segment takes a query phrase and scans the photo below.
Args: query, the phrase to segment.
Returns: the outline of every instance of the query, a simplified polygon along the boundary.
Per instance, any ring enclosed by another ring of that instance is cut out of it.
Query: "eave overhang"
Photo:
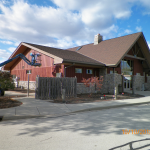
[[[61,58],[46,52],[41,50],[42,49],[39,49],[28,44],[22,42],[22,43],[19,44],[19,45],[9,58],[9,59],[15,57],[17,54],[21,53],[25,53],[23,52],[28,48],[35,50],[38,52],[48,56],[52,58],[54,58],[54,64],[59,64],[63,62],[63,59]],[[2,67],[3,70],[10,70],[11,66],[18,60],[16,59],[11,62],[7,64]]]

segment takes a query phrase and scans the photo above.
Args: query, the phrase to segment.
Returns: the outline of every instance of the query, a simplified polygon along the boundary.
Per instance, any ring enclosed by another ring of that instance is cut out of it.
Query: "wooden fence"
[[[70,78],[66,77],[64,78],[54,77],[56,78],[50,77],[37,77],[36,80],[36,85],[35,98],[38,99],[52,99],[61,98],[62,94],[62,89],[65,89],[65,93],[66,97],[70,98],[71,97],[76,97],[77,93],[77,78]]]

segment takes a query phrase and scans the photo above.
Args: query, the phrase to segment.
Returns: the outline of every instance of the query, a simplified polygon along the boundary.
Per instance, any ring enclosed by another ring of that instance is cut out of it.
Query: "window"
[[[16,75],[12,75],[12,78],[15,79],[16,77]]]
[[[136,73],[136,75],[142,75],[140,73]]]
[[[132,75],[133,73],[133,61],[131,60],[127,60],[125,59],[121,61],[121,73],[123,73],[125,75]]]
[[[82,47],[83,46],[81,46],[77,48],[76,51],[80,50]]]
[[[91,69],[87,69],[86,72],[88,74],[93,74],[93,70]]]
[[[110,70],[110,74],[113,74],[113,70]],[[118,73],[118,71],[115,71],[115,73]]]
[[[26,74],[31,74],[32,71],[30,70],[26,70]]]
[[[56,77],[61,77],[61,73],[56,73]]]
[[[82,73],[82,68],[75,68],[75,73]]]
[[[110,74],[113,74],[113,70],[110,70]]]

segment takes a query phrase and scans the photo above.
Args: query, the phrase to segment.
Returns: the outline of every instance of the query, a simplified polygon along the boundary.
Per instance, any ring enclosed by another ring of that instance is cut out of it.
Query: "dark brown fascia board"
[[[19,49],[22,43],[19,44],[19,46],[15,50],[8,59],[12,58],[15,53]],[[4,70],[5,65],[2,68]],[[8,68],[5,68],[5,69],[8,69]],[[10,68],[9,69],[10,69]]]
[[[63,63],[73,63],[78,64],[85,65],[98,66],[96,67],[100,66],[102,68],[103,67],[107,67],[104,65],[96,64],[92,63],[88,63],[77,61],[68,60],[64,60]]]
[[[142,60],[147,60],[144,58],[140,57],[136,57],[132,55],[125,55],[125,57],[128,57],[137,59]]]
[[[125,57],[125,55],[127,55],[127,54],[133,46],[138,40],[140,38],[140,36],[142,36],[143,34],[142,31],[136,40],[133,42],[133,44],[129,47],[129,49],[126,51],[126,53],[121,57],[121,59],[117,62],[117,64],[114,65],[114,64],[112,66],[117,67],[120,62],[121,62],[122,59]],[[107,66],[108,66],[108,65]],[[111,66],[111,65],[110,66]]]
[[[142,36],[144,40],[144,41],[149,52],[149,58],[150,56],[150,50],[145,38],[142,32]],[[146,61],[149,68],[150,68],[150,64]],[[143,53],[142,51],[143,56],[145,57]],[[139,46],[141,45],[139,44],[138,42]],[[141,48],[141,47],[140,46],[140,48]]]
[[[150,48],[149,47],[143,34],[142,32],[142,36],[147,47],[147,48],[149,51],[150,53]]]
[[[11,55],[8,59],[12,58],[18,49],[21,47],[22,43],[22,41],[19,45]]]

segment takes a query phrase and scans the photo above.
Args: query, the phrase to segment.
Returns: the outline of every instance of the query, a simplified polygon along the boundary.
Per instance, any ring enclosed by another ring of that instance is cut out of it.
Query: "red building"
[[[131,81],[131,77],[134,76],[137,81],[138,79],[138,85],[136,82],[136,88],[141,88],[142,84],[145,84],[146,89],[150,89],[150,85],[144,83],[149,82],[147,79],[150,74],[150,55],[148,46],[146,41],[142,32],[137,33],[124,36],[107,40],[103,40],[101,35],[99,34],[95,36],[94,43],[76,47],[65,50],[49,47],[28,43],[21,43],[11,56],[10,59],[20,53],[24,54],[30,61],[31,58],[30,53],[35,53],[35,54],[39,53],[41,56],[38,58],[41,65],[40,67],[36,67],[27,65],[21,58],[14,60],[3,67],[4,70],[10,70],[11,74],[20,78],[20,82],[27,81],[27,72],[31,72],[30,77],[30,81],[35,81],[37,74],[41,77],[55,77],[59,76],[64,77],[64,76],[69,77],[77,77],[77,82],[81,83],[82,78],[89,78],[93,76],[104,76],[105,80],[104,84],[107,84],[106,89],[110,88],[114,83],[118,85],[123,83],[119,79],[115,81],[111,79],[111,74],[116,73],[116,76],[123,74],[125,78],[124,85],[125,88],[132,88]]]

